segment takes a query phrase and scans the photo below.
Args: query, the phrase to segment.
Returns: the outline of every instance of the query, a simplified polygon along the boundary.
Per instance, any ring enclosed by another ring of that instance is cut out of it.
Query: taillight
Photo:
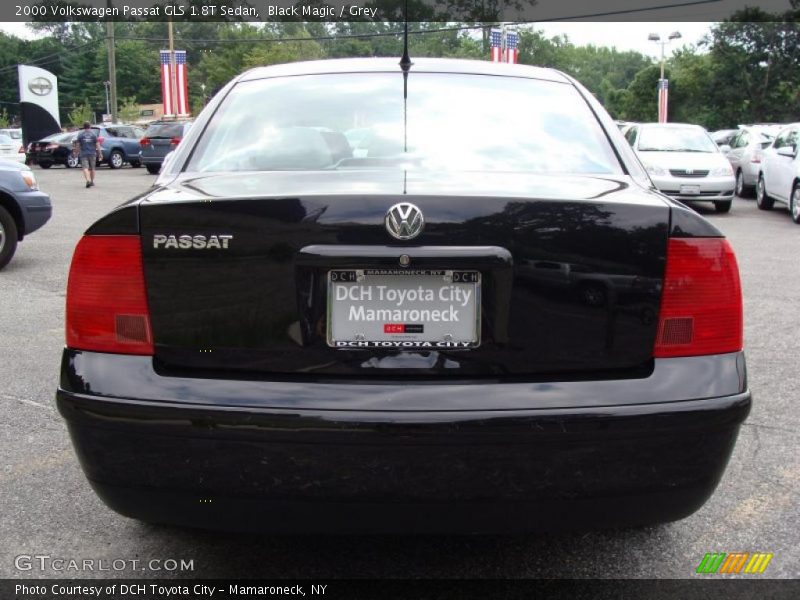
[[[180,137],[174,137],[170,139],[170,145],[178,145],[181,141],[182,138]]]
[[[743,326],[741,289],[737,261],[730,245],[725,238],[669,238],[666,266],[656,342],[654,352],[655,358],[703,355],[736,352],[743,348]]]
[[[124,235],[96,236],[88,235],[80,240],[73,255],[67,287],[66,316],[66,343],[69,348],[101,352],[147,355],[153,355],[153,346],[144,279],[140,238],[136,236]]]
[[[146,137],[142,137],[139,142],[142,147],[146,146],[150,144],[150,139]]]
[[[24,145],[21,145],[18,151],[18,153],[25,153],[25,149]]]

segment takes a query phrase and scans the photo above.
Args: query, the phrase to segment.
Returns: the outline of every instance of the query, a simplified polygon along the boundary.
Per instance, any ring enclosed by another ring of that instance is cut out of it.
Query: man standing
[[[86,188],[94,186],[97,156],[101,154],[101,148],[97,134],[91,128],[91,123],[87,120],[83,125],[83,130],[74,138],[73,147],[73,152],[78,154],[86,181]]]

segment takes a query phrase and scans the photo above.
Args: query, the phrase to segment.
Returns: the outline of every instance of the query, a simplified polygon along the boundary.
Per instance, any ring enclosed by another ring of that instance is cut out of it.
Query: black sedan
[[[286,531],[494,532],[639,525],[681,519],[700,508],[718,484],[751,403],[742,348],[742,301],[737,263],[728,241],[709,221],[656,191],[611,117],[585,88],[561,72],[519,65],[419,59],[404,67],[389,58],[285,64],[256,69],[237,77],[205,108],[149,192],[117,208],[90,227],[75,249],[66,295],[66,338],[57,397],[86,476],[100,497],[118,513],[147,521],[223,529]]]
[[[73,155],[73,142],[76,132],[69,132],[67,133],[58,133],[30,143],[28,147],[28,162],[31,164],[37,164],[42,168],[47,169],[55,165],[61,165],[71,168],[76,168],[80,166],[80,159]]]

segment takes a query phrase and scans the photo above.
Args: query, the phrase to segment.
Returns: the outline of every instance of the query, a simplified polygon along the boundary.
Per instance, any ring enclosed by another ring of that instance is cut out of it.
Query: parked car
[[[650,123],[632,126],[624,136],[640,157],[656,187],[664,194],[681,201],[711,201],[717,212],[728,212],[731,208],[734,194],[735,180],[731,165],[704,129],[698,125]]]
[[[91,486],[112,509],[136,519],[208,528],[286,531],[511,531],[637,525],[683,518],[698,508],[713,494],[751,404],[742,349],[742,301],[735,255],[720,230],[700,215],[658,192],[609,115],[589,91],[561,72],[522,65],[419,58],[403,73],[396,57],[292,63],[259,68],[240,75],[214,97],[165,165],[152,189],[96,221],[78,243],[70,269],[66,302],[66,342],[56,399]],[[527,260],[570,264],[608,291],[605,295],[560,294],[517,271]],[[364,155],[342,158],[341,147],[351,128],[372,128],[376,135],[359,137]],[[621,297],[636,286],[635,304]]]
[[[15,161],[0,159],[0,269],[6,266],[12,258],[20,241],[44,225],[50,217],[52,209],[49,196],[39,190],[35,176],[28,166]]]
[[[730,145],[731,141],[738,133],[739,129],[725,129],[712,132],[710,135],[713,141],[719,146]]]
[[[21,144],[23,137],[21,128],[2,128],[0,131],[0,135],[6,135],[14,140],[18,140]]]
[[[784,128],[776,137],[772,144],[763,150],[757,185],[757,206],[763,210],[771,210],[776,201],[787,205],[794,222],[800,224],[800,162],[798,158],[798,146],[800,142],[800,123],[795,123]]]
[[[135,168],[141,165],[139,157],[139,140],[143,134],[143,130],[137,126],[120,124],[91,126],[101,142],[102,158],[99,164],[106,164],[113,169],[121,168],[126,162]]]
[[[5,134],[0,134],[0,159],[10,160],[22,163],[26,162],[26,155],[24,147],[22,144],[21,140],[16,140]]]
[[[139,160],[151,174],[157,174],[160,170],[166,155],[175,149],[190,129],[192,121],[155,121],[148,126],[140,140]]]
[[[780,131],[780,127],[755,125],[753,126],[742,126],[739,131],[730,142],[730,146],[726,145],[720,146],[720,150],[724,153],[730,162],[736,178],[736,185],[735,189],[736,195],[743,197],[751,195],[755,188],[757,182],[761,159],[763,149],[769,146]]]
[[[67,133],[57,133],[29,144],[27,155],[29,164],[38,164],[41,168],[48,169],[57,164],[65,166],[69,168],[77,168],[80,164],[79,158],[73,155],[73,141],[77,132],[69,132]]]

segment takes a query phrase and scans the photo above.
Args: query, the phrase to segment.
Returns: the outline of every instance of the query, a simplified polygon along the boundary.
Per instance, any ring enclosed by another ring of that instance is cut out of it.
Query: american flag
[[[163,115],[189,115],[188,86],[186,72],[186,50],[175,50],[175,91],[174,98],[170,74],[171,68],[171,59],[169,50],[160,50],[162,96],[163,100]]]
[[[502,62],[502,34],[501,30],[497,29],[492,29],[490,38],[491,46],[491,58],[492,62]]]
[[[660,79],[658,83],[658,123],[666,123],[668,119],[668,79]]]
[[[517,32],[513,31],[508,31],[506,35],[506,62],[514,64],[518,62],[518,41],[519,37]]]

